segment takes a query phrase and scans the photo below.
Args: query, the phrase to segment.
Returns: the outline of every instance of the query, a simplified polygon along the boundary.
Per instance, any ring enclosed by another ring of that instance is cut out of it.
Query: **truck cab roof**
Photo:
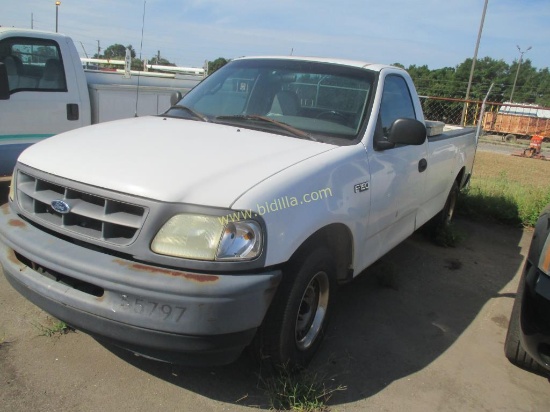
[[[259,59],[268,59],[289,60],[315,62],[333,64],[359,68],[363,68],[378,72],[386,68],[402,70],[398,67],[390,65],[377,63],[372,63],[364,61],[339,58],[333,58],[310,56],[279,56],[275,55],[271,56],[267,55],[268,56],[247,56],[238,58],[234,60]]]

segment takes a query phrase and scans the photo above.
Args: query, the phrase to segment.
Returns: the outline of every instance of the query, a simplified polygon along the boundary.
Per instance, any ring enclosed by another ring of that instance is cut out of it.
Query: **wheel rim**
[[[327,313],[329,294],[329,282],[328,275],[321,271],[315,274],[304,291],[300,304],[296,320],[295,333],[296,344],[299,350],[306,350],[313,344],[320,332]]]

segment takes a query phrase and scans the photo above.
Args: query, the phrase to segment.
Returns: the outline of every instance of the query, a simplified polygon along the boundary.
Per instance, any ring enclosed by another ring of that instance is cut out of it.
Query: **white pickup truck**
[[[18,156],[25,148],[38,141],[56,134],[91,124],[141,115],[160,114],[171,106],[170,99],[174,92],[184,93],[196,85],[204,76],[198,75],[154,74],[150,72],[132,73],[127,69],[123,74],[112,71],[83,70],[81,60],[71,39],[65,35],[31,30],[0,27],[0,180],[9,178]]]
[[[426,123],[412,80],[404,70],[391,66],[333,59],[286,57],[262,57],[236,59],[200,83],[163,115],[104,123],[60,134],[31,147],[20,156],[13,174],[9,203],[0,208],[0,261],[8,281],[25,297],[59,319],[102,340],[150,358],[187,364],[219,364],[231,362],[250,344],[274,364],[306,365],[320,344],[334,298],[335,285],[349,281],[428,221],[439,227],[450,220],[458,192],[470,179],[477,144],[474,129],[435,130],[439,124]]]

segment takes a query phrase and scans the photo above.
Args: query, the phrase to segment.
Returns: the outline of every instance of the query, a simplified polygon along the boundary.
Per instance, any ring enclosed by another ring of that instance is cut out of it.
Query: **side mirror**
[[[183,97],[181,92],[177,91],[171,94],[170,101],[170,105],[173,106],[177,104],[182,98]]]
[[[393,122],[389,132],[388,141],[395,144],[418,145],[422,145],[426,139],[427,133],[425,125],[421,122],[415,119],[403,118],[399,118]]]
[[[7,70],[4,64],[0,62],[0,100],[7,100],[10,98],[10,94],[8,78]]]

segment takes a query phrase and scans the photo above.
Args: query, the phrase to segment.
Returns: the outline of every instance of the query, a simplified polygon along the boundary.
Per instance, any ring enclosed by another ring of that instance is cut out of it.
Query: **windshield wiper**
[[[246,115],[226,115],[218,116],[214,119],[219,120],[257,120],[267,122],[287,131],[297,137],[304,138],[314,141],[318,141],[314,137],[307,133],[299,129],[289,125],[287,123],[281,122],[265,116],[252,114]]]
[[[208,122],[210,121],[208,117],[202,114],[187,106],[183,105],[175,105],[169,108],[172,109],[178,109],[185,110],[196,118],[200,119],[201,121]]]

